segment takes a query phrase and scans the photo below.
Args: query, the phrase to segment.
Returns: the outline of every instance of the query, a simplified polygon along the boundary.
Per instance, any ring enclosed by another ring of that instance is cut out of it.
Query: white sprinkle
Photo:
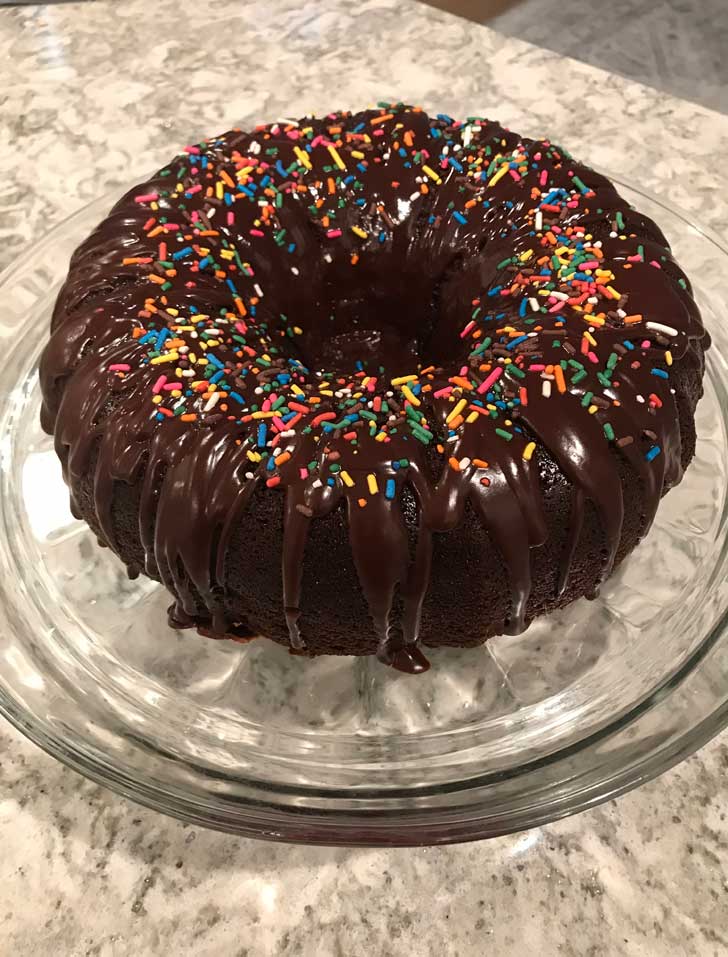
[[[569,300],[569,294],[557,291],[550,291],[550,297],[563,301]]]
[[[291,271],[294,275],[298,276],[300,273],[299,269],[298,268],[294,266],[295,267],[291,267]]]
[[[643,396],[638,394],[637,396],[636,394],[636,399],[639,403],[644,404],[645,400]]]
[[[331,263],[332,261],[332,257],[330,253],[326,252],[323,257],[326,262]]]
[[[540,305],[535,297],[531,297],[528,301],[532,311],[537,312],[540,310]]]
[[[420,198],[422,194],[418,191],[414,191],[410,196],[410,201],[412,201],[416,200]],[[420,177],[417,177],[418,181],[421,182],[424,180]]]
[[[214,392],[203,408],[203,412],[207,413],[212,410],[220,399],[220,392]]]
[[[322,487],[322,483],[320,479],[316,478],[312,483],[312,487],[314,488],[318,488]]]
[[[260,142],[253,140],[249,147],[249,152],[254,155],[259,155],[261,148]]]
[[[464,457],[459,461],[459,465],[462,470],[466,469],[471,463],[471,459],[468,457]]]
[[[662,333],[669,336],[677,336],[678,330],[670,326],[657,322],[649,321],[645,324],[647,328]]]
[[[542,385],[542,393],[543,397],[548,398],[551,396],[551,381],[545,380]]]
[[[543,216],[541,210],[537,210],[535,217],[535,227],[536,231],[541,231],[543,226]]]

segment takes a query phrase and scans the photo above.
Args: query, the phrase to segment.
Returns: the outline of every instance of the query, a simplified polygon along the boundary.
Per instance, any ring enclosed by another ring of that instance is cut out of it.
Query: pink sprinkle
[[[252,229],[249,231],[251,235],[259,237],[263,237],[264,233],[260,230],[256,229]]]
[[[541,372],[545,370],[545,364],[533,364],[528,367],[528,371],[533,372]]]
[[[291,140],[295,140],[299,138],[299,131],[295,129],[294,129],[287,131],[287,135]]]
[[[164,384],[163,389],[166,391],[171,391],[177,389],[183,389],[183,383],[179,382],[173,382]]]
[[[436,391],[432,394],[435,398],[439,398],[444,397],[450,394],[453,390],[452,386],[447,386]]]
[[[273,416],[272,423],[276,429],[280,432],[286,431],[287,426],[279,416]]]
[[[262,409],[261,410],[262,412],[266,412],[270,410],[270,408],[271,402],[269,398],[266,398],[262,405]]]
[[[475,323],[472,319],[463,329],[460,334],[461,339],[465,338],[474,327]]]
[[[588,360],[589,359],[592,363],[596,364],[598,363],[598,359],[595,353],[591,350],[587,353]]]
[[[462,377],[468,377],[468,371],[469,373],[468,367],[464,365],[460,369],[458,374]]]
[[[201,152],[200,148],[196,146],[188,146],[183,149],[186,153],[194,155],[199,155]]]
[[[185,193],[188,195],[194,194],[202,190],[202,184],[196,184],[190,187],[185,190]]]
[[[573,209],[573,208],[577,208],[579,204],[578,200],[569,200],[566,204],[567,207]]]
[[[627,257],[627,261],[632,263],[637,262],[642,262],[642,258],[640,255],[636,254],[637,255],[629,256]]]
[[[108,370],[114,372],[126,372],[130,371],[131,367],[130,365],[121,363],[121,364],[118,363],[109,365]]]
[[[376,387],[377,379],[373,378],[368,382],[367,387],[367,391],[371,393],[373,393]]]
[[[662,268],[658,262],[654,260],[652,260],[651,262],[650,260],[650,265],[658,269]]]
[[[152,393],[157,394],[161,391],[167,380],[166,375],[160,375],[152,388]]]
[[[580,264],[579,269],[582,270],[592,268],[596,268],[599,266],[599,262],[596,260],[589,260],[591,261],[584,262]]]
[[[540,185],[544,187],[547,183],[548,178],[548,174],[546,170],[545,169],[541,171],[540,178]]]
[[[648,340],[644,340],[641,344],[641,348],[646,349],[651,347],[651,342]]]
[[[565,304],[564,301],[559,301],[548,310],[549,313],[556,313],[562,310]]]
[[[320,134],[318,134],[311,143],[311,148],[316,148],[320,143],[325,142],[324,137]]]
[[[227,225],[230,226],[234,225],[234,215],[232,211],[228,211],[227,214]]]
[[[520,175],[516,170],[512,168],[508,170],[509,174],[515,181],[519,181],[521,180],[521,176]]]
[[[192,166],[190,172],[194,175],[195,175],[199,172],[199,168],[196,166]]]
[[[154,201],[158,199],[158,193],[154,192],[152,193],[144,194],[140,194],[134,197],[134,201],[137,203],[142,203]]]
[[[327,231],[327,238],[336,238],[342,235],[342,229],[333,229]]]
[[[299,469],[299,476],[302,480],[306,480],[308,477],[308,473],[307,469],[303,467]]]
[[[483,394],[489,390],[495,382],[499,379],[503,372],[502,366],[497,366],[480,385],[477,390],[478,394]]]
[[[243,321],[239,321],[235,323],[235,329],[244,335],[247,333],[248,329],[247,325]]]

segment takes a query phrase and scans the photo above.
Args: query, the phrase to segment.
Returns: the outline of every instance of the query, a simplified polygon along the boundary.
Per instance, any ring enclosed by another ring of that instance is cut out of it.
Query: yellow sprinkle
[[[592,346],[596,346],[598,344],[597,343],[593,336],[587,331],[583,332],[583,336]]]
[[[357,226],[352,226],[351,231],[356,235],[365,240],[368,236],[367,232]]]
[[[346,170],[347,168],[345,164],[337,150],[333,145],[328,146],[328,150],[335,163],[338,168],[342,170]]]
[[[421,405],[420,401],[414,394],[407,385],[403,385],[401,390],[403,394],[406,398],[413,406],[417,407]]]
[[[222,200],[224,195],[224,187],[222,181],[217,181],[215,189],[217,199]]]
[[[159,404],[163,401],[163,397],[158,394],[153,396],[152,401],[155,405]]]
[[[522,253],[519,258],[521,262],[525,262],[532,257],[534,251],[530,249]]]
[[[299,161],[306,169],[310,170],[312,169],[312,165],[308,156],[306,152],[299,147],[294,147],[294,151]]]
[[[340,474],[343,481],[349,487],[353,487],[355,483],[350,474],[346,470],[342,470]]]
[[[357,150],[351,150],[351,155],[355,158],[360,159],[364,159],[366,154],[362,152]]]
[[[376,477],[373,473],[369,473],[367,477],[367,483],[369,491],[371,495],[375,495],[379,491]]]
[[[299,396],[303,396],[304,394],[303,390],[301,388],[294,384],[293,383],[290,387],[292,392],[297,395]]]
[[[423,165],[422,168],[423,171],[428,177],[439,185],[442,181],[441,177],[439,176],[437,172],[427,165]]]
[[[414,374],[411,375],[403,376],[391,379],[391,384],[396,387],[405,384],[416,381],[418,376]]]
[[[271,418],[278,415],[278,413],[273,411],[269,411],[265,412],[261,411],[258,411],[251,414],[251,418],[256,419]]]
[[[387,435],[383,432],[379,432],[375,437],[375,441],[383,442],[387,439]]]
[[[475,412],[471,412],[467,417],[465,420],[467,423],[471,424],[477,420],[479,418],[479,414]]]
[[[530,461],[534,452],[536,447],[535,442],[531,441],[526,446],[523,452],[523,460]]]
[[[492,187],[504,176],[505,176],[508,170],[508,165],[504,165],[495,173],[488,183],[488,188]]]
[[[301,335],[303,332],[302,328],[298,326],[294,326],[293,329],[294,334],[299,335]]]
[[[332,390],[328,390],[320,389],[320,394],[330,397],[334,395],[333,391]]]
[[[589,406],[588,411],[589,414],[594,414],[597,412],[598,408],[597,406],[593,404]]]
[[[173,351],[167,354],[159,356],[151,359],[151,363],[156,365],[169,362],[175,361],[179,358],[179,354],[175,351]]]
[[[462,411],[467,405],[467,400],[461,399],[449,413],[446,419],[446,424],[448,424],[454,419],[459,416]]]
[[[665,353],[665,357],[667,365],[670,366],[673,364],[673,359],[672,355],[670,351],[666,351]]]
[[[222,249],[224,250],[220,250],[220,257],[226,260],[233,260],[235,253],[233,250],[226,249]]]
[[[256,463],[261,461],[261,455],[258,453],[251,450],[248,450],[246,454],[249,460]]]

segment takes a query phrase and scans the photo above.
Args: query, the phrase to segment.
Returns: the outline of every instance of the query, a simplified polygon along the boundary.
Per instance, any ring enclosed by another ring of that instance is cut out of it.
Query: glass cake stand
[[[40,432],[37,363],[52,304],[72,250],[111,206],[111,197],[99,199],[40,240],[0,277],[2,352],[0,434],[0,711],[43,749],[78,771],[149,807],[202,825],[262,838],[327,844],[402,845],[448,842],[487,837],[547,822],[602,802],[660,773],[700,747],[728,723],[728,594],[726,530],[728,375],[728,252],[718,239],[667,205],[622,183],[625,195],[662,226],[695,287],[713,342],[698,418],[699,448],[684,481],[663,500],[652,532],[593,602],[579,601],[563,612],[537,622],[522,636],[497,638],[478,650],[427,652],[434,667],[423,676],[404,676],[366,658],[291,658],[283,648],[262,640],[243,645],[168,630],[164,612],[169,599],[161,586],[145,580],[128,581],[120,563],[72,516],[52,441]]]

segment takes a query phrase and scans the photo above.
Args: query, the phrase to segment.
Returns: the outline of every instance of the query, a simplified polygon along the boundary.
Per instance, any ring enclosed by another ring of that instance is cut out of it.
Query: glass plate
[[[536,825],[599,803],[657,775],[702,745],[728,723],[728,680],[726,494],[728,484],[727,383],[728,252],[714,236],[668,206],[622,183],[626,196],[661,225],[694,284],[714,345],[709,354],[705,396],[698,407],[698,454],[684,481],[663,500],[652,532],[593,602],[579,601],[563,612],[538,621],[522,636],[497,638],[478,650],[431,650],[432,670],[421,677],[402,676],[369,659],[339,658],[300,659],[264,639],[244,645],[169,630],[166,625],[167,593],[144,578],[131,583],[113,554],[97,547],[91,531],[72,518],[51,440],[40,432],[37,366],[52,304],[72,250],[105,214],[113,199],[101,198],[40,240],[0,277],[0,336],[3,346],[0,427],[0,710],[46,751],[88,776],[143,804],[198,824],[263,838],[333,844],[423,844],[482,838]]]

